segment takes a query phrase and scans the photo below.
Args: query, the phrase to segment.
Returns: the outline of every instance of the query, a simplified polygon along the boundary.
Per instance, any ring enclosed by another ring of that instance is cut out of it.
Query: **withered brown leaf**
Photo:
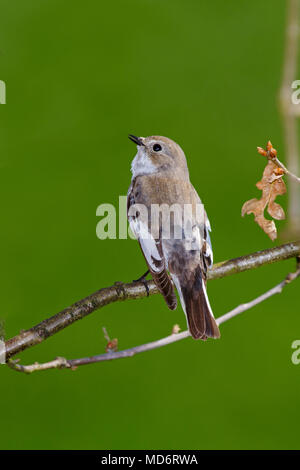
[[[264,212],[267,207],[267,211],[272,218],[277,220],[281,220],[285,219],[285,214],[283,208],[274,201],[278,195],[282,195],[286,193],[286,187],[282,177],[282,171],[272,160],[268,160],[268,163],[265,168],[262,179],[255,186],[262,191],[262,195],[260,199],[255,198],[245,202],[242,208],[242,215],[253,213],[255,222],[259,225],[270,238],[273,242],[277,237],[277,229],[274,220],[265,219]]]

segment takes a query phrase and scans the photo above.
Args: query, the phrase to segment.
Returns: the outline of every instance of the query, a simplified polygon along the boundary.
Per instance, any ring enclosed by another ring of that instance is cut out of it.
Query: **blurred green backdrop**
[[[1,0],[0,77],[7,84],[7,104],[0,107],[0,176],[2,225],[1,234],[1,315],[5,320],[7,338],[33,325],[101,287],[137,278],[146,268],[137,244],[131,240],[97,240],[96,235],[96,207],[103,202],[117,204],[119,195],[125,195],[130,181],[130,164],[136,150],[126,137],[129,132],[139,135],[162,134],[177,140],[186,152],[192,181],[205,203],[212,225],[215,262],[270,247],[272,243],[253,221],[253,217],[240,218],[241,204],[260,193],[255,187],[265,163],[255,150],[270,138],[284,160],[281,122],[276,101],[280,83],[283,52],[285,1],[126,0],[113,2],[66,0],[21,1]],[[242,448],[299,448],[299,367],[291,363],[291,342],[299,337],[299,283],[293,283],[280,295],[222,326],[221,341],[196,342],[191,339],[132,358],[79,368],[76,372],[54,370],[26,376],[0,366],[1,410],[0,447],[12,449],[53,448],[167,449]],[[99,311],[19,356],[24,363],[49,360],[59,355],[74,358],[104,351],[103,325],[123,349],[167,335],[175,322],[186,328],[183,310],[169,311],[159,296],[116,304]],[[294,268],[294,261],[290,261],[209,283],[209,294],[216,317],[272,287]]]

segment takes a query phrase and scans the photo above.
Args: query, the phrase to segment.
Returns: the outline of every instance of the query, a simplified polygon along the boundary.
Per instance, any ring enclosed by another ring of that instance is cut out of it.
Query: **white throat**
[[[134,179],[137,176],[141,175],[152,174],[156,172],[157,171],[157,167],[153,164],[147,155],[144,147],[139,145],[138,150],[138,151],[135,157],[132,162],[131,167],[131,171]]]

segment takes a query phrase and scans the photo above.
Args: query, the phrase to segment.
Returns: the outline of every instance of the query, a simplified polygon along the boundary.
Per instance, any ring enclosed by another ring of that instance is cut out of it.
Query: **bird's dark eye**
[[[154,144],[153,146],[153,150],[156,152],[158,152],[162,150],[162,148],[160,144]]]

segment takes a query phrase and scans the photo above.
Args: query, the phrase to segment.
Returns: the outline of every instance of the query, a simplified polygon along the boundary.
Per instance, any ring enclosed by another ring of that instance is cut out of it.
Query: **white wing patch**
[[[129,217],[130,228],[135,235],[137,239],[138,239],[145,257],[149,266],[152,271],[160,273],[164,268],[164,264],[163,260],[158,251],[156,242],[152,235],[149,231],[146,225],[140,221],[138,217]]]
[[[128,191],[128,218],[131,230],[139,242],[142,250],[150,269],[154,272],[161,273],[165,268],[165,264],[163,259],[158,250],[157,243],[149,230],[148,226],[146,222],[147,218],[145,214],[142,213],[143,206],[136,204],[133,197],[131,197],[132,193],[132,184],[131,184]]]
[[[209,220],[206,215],[206,222],[205,226],[206,230],[205,229],[206,235],[206,239],[204,255],[209,261],[208,265],[210,268],[213,264],[213,253],[211,241],[209,232],[211,232],[211,226]]]

